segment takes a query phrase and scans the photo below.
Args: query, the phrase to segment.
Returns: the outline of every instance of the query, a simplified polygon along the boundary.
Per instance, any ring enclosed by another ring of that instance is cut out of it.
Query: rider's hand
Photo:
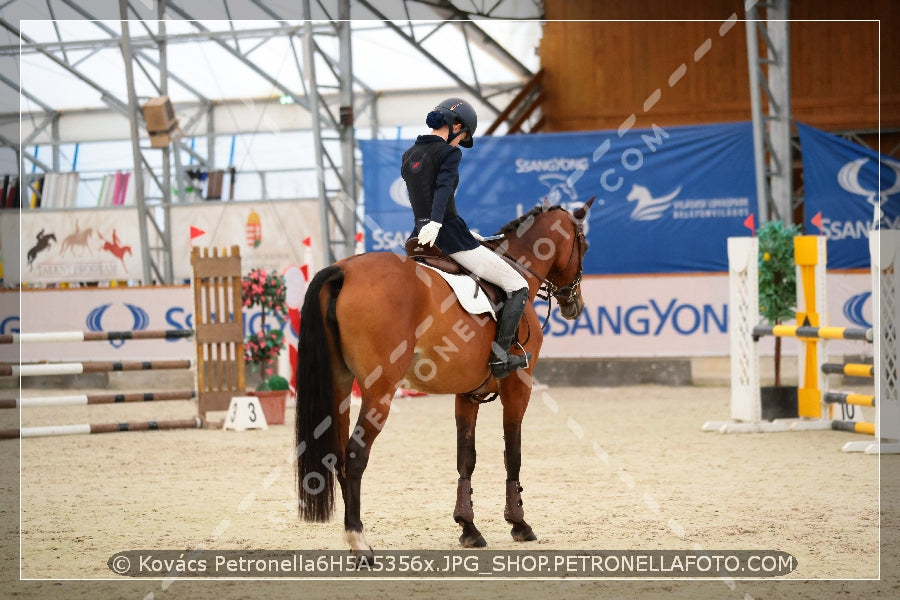
[[[478,241],[480,242],[484,241],[484,238],[478,233],[474,231],[470,230],[470,234]]]
[[[429,221],[426,225],[422,226],[418,234],[419,244],[433,246],[442,224],[434,221]]]

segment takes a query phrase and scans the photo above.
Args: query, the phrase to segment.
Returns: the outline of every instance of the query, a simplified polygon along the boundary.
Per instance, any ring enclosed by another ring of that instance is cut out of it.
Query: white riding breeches
[[[479,246],[471,250],[465,250],[448,255],[465,268],[472,272],[480,278],[491,282],[499,286],[508,293],[527,287],[527,281],[519,272],[502,258],[484,246]]]

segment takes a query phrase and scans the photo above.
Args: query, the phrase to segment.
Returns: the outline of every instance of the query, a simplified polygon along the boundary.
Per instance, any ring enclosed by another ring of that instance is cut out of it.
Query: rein
[[[519,259],[513,258],[503,251],[499,255],[515,268],[526,271],[541,283],[537,293],[536,297],[548,302],[547,314],[541,327],[543,329],[549,321],[552,309],[552,298],[556,299],[559,304],[570,304],[576,296],[582,280],[583,270],[583,263],[579,265],[579,270],[574,280],[569,285],[558,286],[533,270]],[[576,240],[565,269],[567,269],[576,253],[576,247],[580,247],[580,243],[584,238],[583,230],[579,227],[576,233]]]

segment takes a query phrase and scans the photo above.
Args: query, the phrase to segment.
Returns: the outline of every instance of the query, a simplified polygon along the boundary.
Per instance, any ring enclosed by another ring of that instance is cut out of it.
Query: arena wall
[[[640,0],[629,2],[576,3],[560,0],[544,1],[547,19],[539,51],[544,72],[546,131],[567,131],[615,129],[633,112],[637,117],[636,127],[649,127],[653,121],[662,126],[751,120],[744,3],[740,0],[689,0],[675,4]],[[900,16],[900,5],[869,0],[857,2],[818,2],[814,0],[792,0],[790,4],[791,76],[794,119],[830,131],[878,129],[880,104],[881,129],[900,128],[900,79],[886,76],[900,57],[900,46],[889,32]],[[670,77],[683,62],[687,69],[676,85],[669,85]],[[642,108],[657,88],[663,93],[649,112]],[[889,151],[899,141],[893,137],[882,140],[882,151]],[[723,33],[723,24],[733,13],[738,20]],[[704,54],[701,47],[706,39],[711,41]],[[879,57],[882,74],[879,87]]]

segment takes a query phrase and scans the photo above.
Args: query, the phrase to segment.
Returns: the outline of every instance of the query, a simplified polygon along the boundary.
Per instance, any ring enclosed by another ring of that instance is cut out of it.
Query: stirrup
[[[523,350],[523,355],[518,355],[507,352],[505,357],[500,360],[493,360],[488,363],[493,376],[497,379],[502,379],[506,377],[516,370],[528,368],[531,360],[531,353],[524,352],[524,348],[516,341],[516,345]],[[496,358],[493,354],[491,358]]]

